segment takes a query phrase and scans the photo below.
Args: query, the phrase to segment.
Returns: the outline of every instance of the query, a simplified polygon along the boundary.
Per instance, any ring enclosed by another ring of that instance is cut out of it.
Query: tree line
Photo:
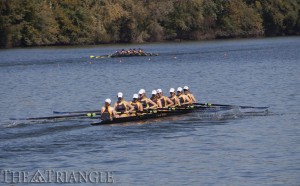
[[[5,48],[25,46],[68,45],[76,45],[110,43],[151,42],[169,40],[199,40],[221,38],[252,37],[265,36],[300,35],[300,0],[163,0],[52,0],[1,0],[0,7],[0,47]]]

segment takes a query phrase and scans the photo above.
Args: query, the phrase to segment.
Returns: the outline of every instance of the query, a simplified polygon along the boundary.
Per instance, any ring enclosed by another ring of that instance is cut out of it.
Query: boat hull
[[[140,121],[152,119],[165,117],[179,115],[185,114],[193,112],[193,110],[176,111],[176,110],[174,111],[159,111],[156,113],[148,113],[140,115],[135,116],[123,117],[119,118],[115,118],[112,120],[107,120],[95,123],[92,123],[92,125],[96,125],[111,124],[119,123],[130,122]]]
[[[159,54],[145,53],[140,53],[136,54],[114,54],[110,56],[111,58],[124,57],[133,57],[148,56],[156,56]]]
[[[153,114],[153,110],[151,113],[145,113],[140,115],[134,116],[125,117],[117,118],[113,118],[113,120],[107,120],[94,123],[90,124],[92,125],[96,125],[113,124],[117,123],[134,122],[139,121],[152,119],[166,117],[170,116],[174,116],[186,114],[194,112],[216,112],[222,110],[224,110],[224,108],[216,107],[193,107],[191,108],[178,108],[174,110],[159,110],[154,113]]]

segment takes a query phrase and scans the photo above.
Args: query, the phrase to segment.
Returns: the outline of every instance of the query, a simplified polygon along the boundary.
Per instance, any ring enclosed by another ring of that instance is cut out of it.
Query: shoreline
[[[140,43],[136,42],[124,43],[125,42],[113,43],[106,43],[92,44],[72,45],[42,45],[28,46],[4,48],[0,48],[0,52],[1,50],[22,49],[26,49],[47,48],[80,48],[84,47],[91,48],[102,46],[104,47],[107,46],[122,46],[122,45],[126,46],[130,46],[135,45],[135,46],[142,45],[160,44],[179,43],[187,43],[192,42],[190,43],[199,42],[207,42],[228,41],[235,41],[245,40],[249,41],[250,40],[267,39],[271,39],[290,38],[294,38],[300,37],[300,35],[289,35],[285,36],[272,36],[252,37],[246,37],[226,38],[207,39],[201,40],[168,40],[153,42],[144,42]]]

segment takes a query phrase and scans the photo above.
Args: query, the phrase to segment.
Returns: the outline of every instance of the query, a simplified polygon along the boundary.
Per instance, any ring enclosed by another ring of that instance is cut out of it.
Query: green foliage
[[[189,40],[195,40],[219,38],[246,37],[289,35],[300,35],[300,0],[195,0],[166,0],[162,1],[158,0],[128,0],[124,1],[112,0],[0,0],[0,47],[34,46],[57,45],[76,45],[123,42],[143,42],[182,39]]]
[[[223,1],[222,6],[222,10],[218,15],[218,24],[220,29],[217,34],[218,37],[244,37],[257,36],[262,35],[263,31],[262,20],[259,14],[255,9],[251,7],[241,0],[233,0],[229,1]]]

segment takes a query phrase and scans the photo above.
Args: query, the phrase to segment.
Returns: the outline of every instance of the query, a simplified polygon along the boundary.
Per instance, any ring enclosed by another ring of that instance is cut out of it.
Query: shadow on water
[[[188,131],[193,131],[197,128],[202,127],[221,125],[227,125],[231,124],[233,120],[241,119],[249,117],[262,116],[267,116],[271,112],[265,111],[254,112],[249,113],[247,112],[243,113],[235,111],[230,112],[226,111],[227,112],[205,113],[192,113],[184,115],[167,117],[168,118],[161,118],[138,122],[130,122],[119,124],[112,124],[106,125],[94,126],[96,131],[100,131],[105,128],[105,129],[109,128],[113,129],[110,132],[114,139],[119,140],[125,138],[133,138],[148,137],[155,136],[163,134],[170,134],[172,135],[178,132],[187,132],[188,135],[192,134]]]

